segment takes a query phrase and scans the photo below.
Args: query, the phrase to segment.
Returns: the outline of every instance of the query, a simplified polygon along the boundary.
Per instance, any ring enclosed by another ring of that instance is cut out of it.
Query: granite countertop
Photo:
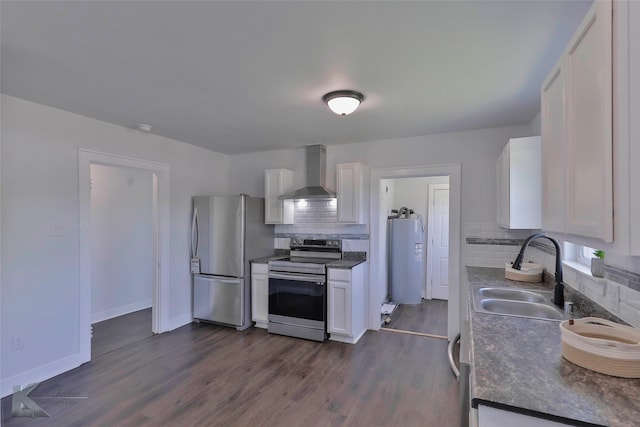
[[[268,263],[269,261],[281,259],[287,257],[286,255],[276,254],[268,256],[267,256],[254,259],[250,260],[251,263],[264,264]]]
[[[342,269],[350,269],[362,263],[366,262],[366,260],[364,259],[341,259],[343,260],[336,261],[331,263],[327,265],[327,268]]]
[[[327,268],[344,269],[350,269],[362,263],[366,262],[366,259],[361,259],[346,258],[327,264]],[[282,259],[287,257],[289,255],[277,254],[267,256],[250,260],[251,263],[265,264],[272,260]]]
[[[640,413],[640,379],[624,379],[597,373],[578,366],[564,359],[561,354],[561,336],[558,321],[479,313],[470,309],[470,333],[472,386],[470,391],[473,407],[484,405],[574,425],[589,426],[609,426],[613,427],[638,425]],[[478,285],[485,285],[537,289],[548,289],[548,285],[540,283],[529,284],[504,279],[504,269],[467,267],[468,280],[471,288]]]

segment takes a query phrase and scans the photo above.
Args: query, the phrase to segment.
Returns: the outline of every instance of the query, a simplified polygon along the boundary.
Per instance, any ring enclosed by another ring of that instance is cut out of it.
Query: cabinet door
[[[497,224],[502,227],[509,227],[509,157],[508,153],[509,149],[509,143],[502,152],[497,162],[496,170],[497,180]]]
[[[352,297],[350,280],[336,280],[329,277],[328,312],[328,332],[331,333],[350,336],[352,335],[352,312],[351,305]],[[338,272],[349,274],[348,270]],[[329,270],[330,273],[335,270]]]
[[[362,171],[362,165],[358,163],[337,164],[337,195],[338,223],[365,223],[364,219],[362,201],[363,192]]]
[[[534,417],[491,407],[483,405],[478,405],[478,427],[510,427],[514,426],[523,427],[566,427],[567,424]]]
[[[636,165],[640,164],[640,120],[637,120],[640,116],[640,2],[629,2],[629,84],[629,108],[630,126],[629,131],[630,151],[630,177],[629,181],[630,207],[630,229],[631,255],[640,256],[640,168]]]
[[[267,264],[252,264],[252,271],[251,283],[252,295],[252,319],[258,327],[266,327],[268,322],[268,285]]]
[[[597,1],[592,7],[567,48],[565,68],[567,143],[567,158],[565,229],[568,233],[601,239],[607,242],[613,241],[612,102],[612,15],[611,2]]]
[[[561,58],[543,83],[541,94],[542,181],[542,228],[547,231],[564,232],[564,207],[565,201],[564,192],[565,174],[564,157],[565,125],[564,69],[563,64],[564,58]]]
[[[368,300],[365,293],[365,277],[368,264],[364,263],[352,268],[350,272],[351,296],[351,326],[350,328],[354,343],[364,334],[367,328],[367,319],[366,321]]]
[[[293,178],[293,172],[286,169],[271,169],[265,171],[265,224],[293,224],[293,202],[290,200],[279,200],[278,197],[292,190]]]
[[[534,135],[533,137],[517,138],[510,139],[508,146],[506,166],[508,173],[508,208],[507,212],[509,229],[539,229],[541,225],[541,150],[540,137]]]

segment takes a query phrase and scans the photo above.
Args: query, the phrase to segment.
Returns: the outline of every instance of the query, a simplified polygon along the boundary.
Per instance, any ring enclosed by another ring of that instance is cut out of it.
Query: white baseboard
[[[192,322],[193,318],[191,313],[188,313],[175,317],[171,319],[169,324],[169,328],[166,332],[176,329]]]
[[[152,299],[146,300],[134,303],[95,313],[92,313],[91,318],[91,322],[92,324],[134,312],[152,307]]]
[[[5,397],[14,393],[14,386],[19,386],[24,387],[32,383],[41,382],[73,369],[81,365],[80,354],[75,354],[27,371],[2,380],[1,383],[1,397]]]
[[[363,329],[358,335],[353,337],[351,336],[344,336],[333,334],[331,334],[329,340],[336,341],[349,344],[356,344],[361,337],[366,333],[367,329]]]

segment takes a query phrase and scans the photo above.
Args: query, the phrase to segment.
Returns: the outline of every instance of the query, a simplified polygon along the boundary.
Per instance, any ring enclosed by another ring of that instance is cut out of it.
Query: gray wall
[[[12,393],[12,385],[23,384],[56,375],[77,365],[79,350],[79,296],[80,292],[79,253],[79,185],[78,180],[79,148],[168,164],[170,168],[170,299],[168,316],[172,325],[179,326],[191,319],[191,279],[189,271],[189,243],[191,200],[193,195],[226,193],[228,185],[228,156],[169,139],[110,124],[16,98],[2,95],[2,219],[1,356],[2,394]],[[11,351],[11,337],[21,336],[23,349]]]

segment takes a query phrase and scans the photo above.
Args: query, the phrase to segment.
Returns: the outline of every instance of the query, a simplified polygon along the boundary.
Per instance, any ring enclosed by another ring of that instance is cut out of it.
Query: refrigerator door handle
[[[192,258],[197,258],[198,254],[198,219],[197,221],[198,214],[197,207],[196,207],[193,214],[191,232],[191,242]]]

